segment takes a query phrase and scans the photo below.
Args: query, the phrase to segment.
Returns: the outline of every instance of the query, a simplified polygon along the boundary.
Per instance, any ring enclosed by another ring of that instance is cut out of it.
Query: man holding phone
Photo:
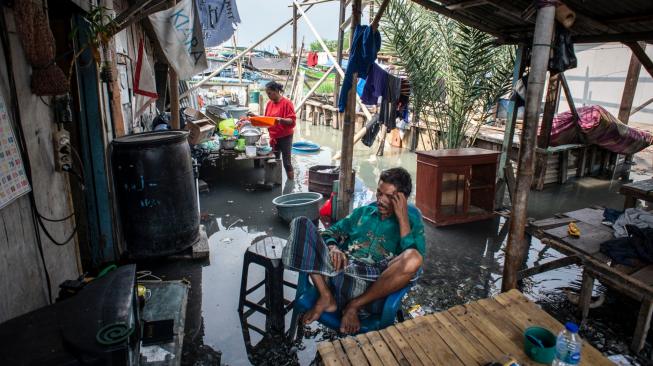
[[[283,253],[283,261],[287,268],[308,273],[320,296],[314,307],[304,317],[305,324],[318,320],[323,312],[343,311],[340,332],[349,334],[358,332],[360,325],[359,314],[366,311],[379,312],[383,305],[384,298],[414,281],[423,261],[425,250],[424,228],[421,214],[418,209],[406,202],[413,188],[410,174],[404,168],[393,168],[383,171],[378,183],[375,203],[357,208],[351,214],[320,233],[310,220],[303,217],[295,219],[291,224],[291,234]]]

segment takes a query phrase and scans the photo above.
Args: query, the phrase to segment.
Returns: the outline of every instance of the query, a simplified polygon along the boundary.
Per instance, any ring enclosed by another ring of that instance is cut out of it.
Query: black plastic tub
[[[308,179],[309,180],[308,187],[309,191],[321,193],[322,195],[327,196],[331,194],[333,187],[333,182],[339,179],[339,170],[334,170],[338,167],[327,165],[317,165],[309,168]],[[355,171],[352,171],[352,181],[355,181]]]

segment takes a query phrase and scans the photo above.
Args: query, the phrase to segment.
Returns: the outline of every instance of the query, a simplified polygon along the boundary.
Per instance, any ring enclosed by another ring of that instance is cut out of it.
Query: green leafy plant
[[[427,123],[428,136],[434,148],[453,148],[464,147],[472,145],[482,124],[489,116],[491,107],[497,103],[498,99],[509,91],[511,74],[514,61],[514,51],[513,47],[496,45],[492,36],[430,11],[407,0],[392,0],[381,23],[384,42],[382,51],[398,57],[397,64],[405,71],[411,83],[411,94],[415,121],[419,120]]]
[[[82,45],[73,58],[69,72],[69,78],[72,73],[72,69],[76,60],[86,49],[90,49],[96,63],[100,63],[102,59],[101,52],[105,53],[104,54],[105,65],[103,65],[103,71],[110,66],[107,63],[109,58],[108,55],[109,43],[114,31],[116,25],[113,18],[109,13],[109,9],[102,6],[93,6],[88,13],[82,16],[88,25],[83,30],[86,41],[86,44]],[[77,37],[80,31],[80,27],[74,27],[69,36],[71,40]]]

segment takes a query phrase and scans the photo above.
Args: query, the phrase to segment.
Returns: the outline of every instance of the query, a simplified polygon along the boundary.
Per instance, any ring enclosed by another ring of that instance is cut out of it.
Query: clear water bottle
[[[582,341],[578,333],[578,326],[574,323],[569,322],[565,324],[565,329],[559,333],[557,337],[556,350],[556,354],[552,366],[568,366],[580,364]]]

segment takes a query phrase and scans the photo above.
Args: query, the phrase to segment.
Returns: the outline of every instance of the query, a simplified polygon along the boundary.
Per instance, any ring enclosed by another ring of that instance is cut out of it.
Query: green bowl
[[[533,360],[539,363],[546,364],[551,364],[555,356],[557,337],[550,331],[542,327],[534,326],[526,329],[524,333],[524,349],[526,354]],[[533,338],[539,340],[540,344],[533,342]]]

